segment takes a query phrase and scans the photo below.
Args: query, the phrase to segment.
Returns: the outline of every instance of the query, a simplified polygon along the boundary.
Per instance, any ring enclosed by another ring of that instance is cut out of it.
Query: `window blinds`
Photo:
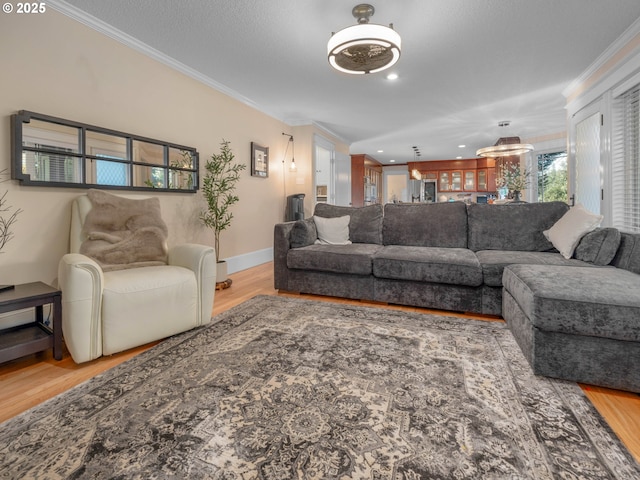
[[[613,226],[623,231],[636,233],[640,233],[640,83],[614,98],[613,118],[612,155],[612,216]]]

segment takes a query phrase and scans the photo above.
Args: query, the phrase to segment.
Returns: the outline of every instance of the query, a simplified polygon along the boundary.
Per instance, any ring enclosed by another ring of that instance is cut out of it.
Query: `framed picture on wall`
[[[251,175],[264,178],[268,178],[268,147],[264,147],[259,145],[254,142],[251,142]]]

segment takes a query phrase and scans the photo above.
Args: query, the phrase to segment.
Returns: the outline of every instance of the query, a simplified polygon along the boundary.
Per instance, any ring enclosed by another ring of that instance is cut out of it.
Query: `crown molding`
[[[640,17],[634,22],[601,54],[597,58],[581,75],[574,80],[563,90],[562,94],[567,98],[571,97],[577,89],[591,79],[602,68],[619,52],[632,41],[636,36],[640,35]],[[620,65],[612,67],[615,70]]]
[[[315,121],[311,121],[311,124],[317,129],[322,131],[327,134],[332,136],[336,139],[349,146],[352,142],[350,140],[346,139],[341,135],[320,124]]]
[[[288,123],[273,113],[261,107],[253,101],[234,90],[216,81],[196,70],[155,49],[126,33],[62,0],[48,0],[47,5],[66,16],[92,29],[113,39],[126,46],[183,74],[236,100],[277,120]]]

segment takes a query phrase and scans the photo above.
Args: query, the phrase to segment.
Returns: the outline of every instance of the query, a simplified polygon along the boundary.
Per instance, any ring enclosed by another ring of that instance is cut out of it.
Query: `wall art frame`
[[[251,142],[251,176],[264,178],[268,178],[269,172],[269,148],[260,145],[254,142]]]

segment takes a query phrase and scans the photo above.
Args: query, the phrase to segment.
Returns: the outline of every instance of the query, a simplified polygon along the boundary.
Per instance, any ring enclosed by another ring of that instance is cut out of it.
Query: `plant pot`
[[[227,269],[227,265],[226,261],[218,261],[216,267],[216,283],[220,283],[226,281],[228,276]]]
[[[227,265],[226,261],[219,261],[216,265],[216,290],[220,290],[225,289],[230,287],[232,282],[230,278],[228,278]]]

